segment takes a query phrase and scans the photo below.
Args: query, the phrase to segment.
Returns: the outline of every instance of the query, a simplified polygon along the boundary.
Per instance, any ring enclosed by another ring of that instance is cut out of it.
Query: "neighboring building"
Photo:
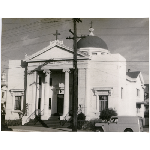
[[[144,101],[145,103],[144,102],[145,110],[145,111],[149,111],[149,84],[145,84],[144,97]]]
[[[127,107],[125,108],[128,108],[127,111],[128,112],[132,114],[136,114],[135,115],[144,117],[144,97],[143,99],[144,94],[144,90],[145,86],[144,85],[144,81],[142,75],[140,71],[135,71],[137,72],[128,72],[126,73],[127,77],[127,90],[126,101]],[[136,103],[136,108],[135,106]],[[128,100],[128,104],[127,102]]]
[[[149,84],[144,84],[145,88],[144,93],[144,101],[147,103],[149,103]]]
[[[9,68],[13,68],[8,71],[8,95],[6,111],[6,119],[18,119],[21,112],[24,114],[23,120],[29,117],[32,113],[41,111],[42,116],[41,119],[45,120],[49,119],[53,115],[60,115],[60,119],[64,119],[68,115],[70,110],[72,110],[73,82],[73,50],[63,45],[63,41],[58,40],[50,42],[50,45],[30,56],[25,56],[25,60],[9,60]],[[117,111],[118,115],[144,116],[144,108],[143,104],[144,100],[144,81],[141,72],[128,72],[126,75],[126,59],[119,54],[111,54],[108,50],[107,44],[100,38],[93,34],[94,29],[90,28],[90,34],[85,38],[79,40],[77,44],[78,50],[77,54],[78,70],[78,106],[86,116],[86,120],[97,118],[99,118],[100,112],[106,108],[112,108]]]
[[[7,93],[7,86],[6,77],[6,73],[4,72],[2,72],[1,77],[1,110],[5,111],[6,107],[6,103]]]

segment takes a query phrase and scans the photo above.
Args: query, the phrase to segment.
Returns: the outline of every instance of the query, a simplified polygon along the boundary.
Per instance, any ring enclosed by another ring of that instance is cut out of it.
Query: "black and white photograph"
[[[22,131],[59,132],[149,132],[149,41],[149,18],[57,18],[2,18],[2,48],[1,52],[2,58],[2,76],[1,80],[2,86],[1,102],[2,124],[2,130]]]
[[[146,150],[150,148],[149,141],[149,60],[149,0],[134,0],[130,1],[108,0],[79,1],[59,0],[55,1],[43,0],[45,1],[34,0],[18,1],[2,0],[0,3],[0,38],[1,46],[0,48],[1,56],[1,130],[0,135],[1,149],[23,149],[21,150],[32,149],[38,150],[45,149],[52,149],[91,150],[103,149],[128,150],[126,149]]]

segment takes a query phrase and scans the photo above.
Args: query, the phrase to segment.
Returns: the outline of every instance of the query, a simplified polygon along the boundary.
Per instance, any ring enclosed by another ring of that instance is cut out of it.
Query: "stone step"
[[[57,127],[58,129],[58,127],[62,128],[66,128],[70,126],[70,123],[69,122],[65,122],[65,123],[60,121],[60,116],[52,116],[47,120],[43,120],[36,122],[36,125],[34,120],[30,120],[27,124],[24,125],[31,126],[42,127],[43,125],[42,124],[46,125],[48,127]]]

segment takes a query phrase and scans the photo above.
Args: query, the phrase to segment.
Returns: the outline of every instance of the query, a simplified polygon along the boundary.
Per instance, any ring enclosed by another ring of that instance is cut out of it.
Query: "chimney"
[[[130,69],[128,69],[128,72],[130,72]]]

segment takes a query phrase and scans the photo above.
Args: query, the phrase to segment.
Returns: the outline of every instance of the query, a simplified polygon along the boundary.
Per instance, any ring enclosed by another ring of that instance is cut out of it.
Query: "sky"
[[[149,84],[149,18],[81,18],[82,22],[77,24],[77,32],[78,36],[83,35],[88,35],[92,20],[92,26],[94,29],[94,35],[99,37],[103,39],[106,43],[109,51],[113,54],[118,53],[125,57],[127,61],[127,69],[130,69],[130,71],[141,71],[145,82],[145,84]],[[25,58],[25,54],[30,55],[48,46],[51,40],[52,42],[56,38],[54,35],[57,29],[60,34],[58,37],[59,40],[63,40],[64,45],[72,48],[73,42],[74,41],[66,39],[66,38],[73,35],[69,31],[70,28],[73,32],[73,22],[71,18],[15,18],[17,19],[11,18],[3,18],[2,21],[1,51],[1,64],[2,70],[7,72],[9,68],[8,65],[8,60],[21,60]]]

